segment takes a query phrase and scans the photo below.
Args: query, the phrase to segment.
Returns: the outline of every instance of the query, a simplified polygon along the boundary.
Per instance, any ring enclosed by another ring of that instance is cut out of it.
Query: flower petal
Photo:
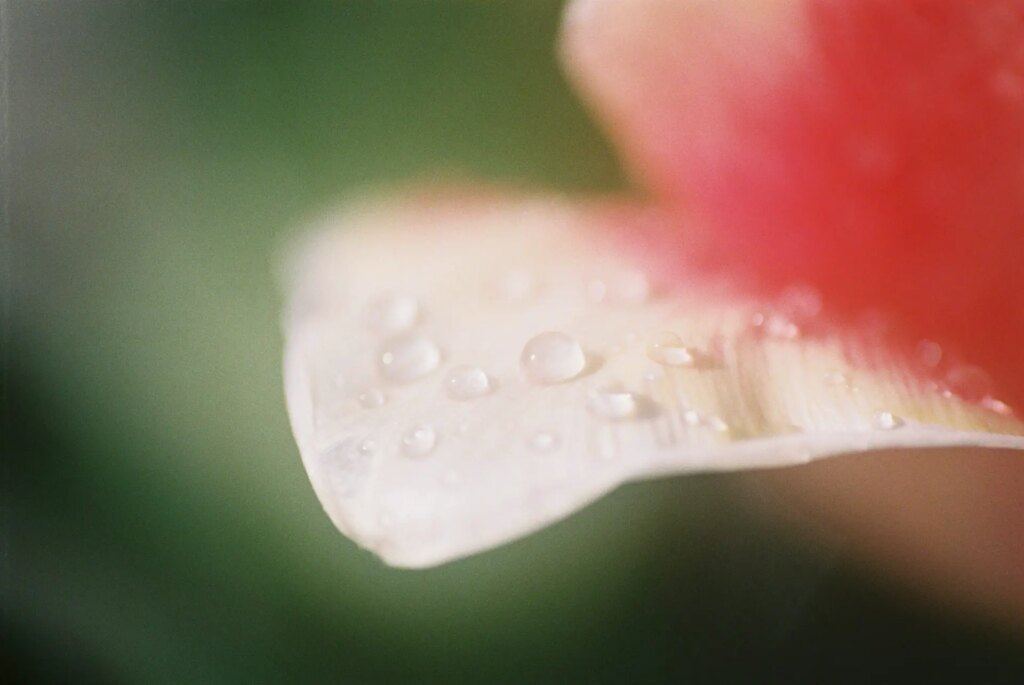
[[[867,308],[880,308],[902,333],[907,349],[926,337],[994,374],[1003,400],[1024,404],[1024,270],[1020,269],[1024,239],[1024,2],[1013,0],[894,2],[883,0],[747,0],[739,3],[696,0],[575,0],[566,15],[563,47],[568,71],[595,106],[634,171],[660,198],[684,210],[703,231],[702,240],[685,243],[668,235],[657,249],[667,273],[699,252],[704,262],[760,293],[782,288],[794,279],[813,284],[836,312],[853,321]]]
[[[323,221],[289,261],[285,369],[286,392],[293,430],[312,484],[330,517],[342,531],[395,566],[428,566],[491,547],[558,520],[626,481],[667,474],[799,464],[822,457],[877,448],[970,445],[1024,449],[1024,425],[1011,415],[945,395],[875,348],[876,342],[832,334],[810,291],[770,304],[743,299],[722,286],[693,279],[659,283],[622,249],[619,232],[632,221],[654,221],[646,210],[606,205],[580,207],[547,198],[470,198],[416,198],[355,206]]]

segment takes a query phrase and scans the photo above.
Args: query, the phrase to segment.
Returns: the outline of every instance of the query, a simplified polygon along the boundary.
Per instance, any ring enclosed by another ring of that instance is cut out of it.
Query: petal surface
[[[665,235],[655,252],[664,272],[687,278],[695,261],[761,293],[780,289],[795,279],[815,285],[833,310],[853,322],[871,307],[885,312],[910,350],[923,338],[935,339],[949,355],[986,368],[995,377],[999,395],[1011,404],[1024,404],[1024,271],[1019,267],[1024,250],[1024,3],[1020,0],[751,0],[731,3],[699,0],[575,0],[566,14],[562,46],[568,71],[595,108],[639,179],[660,198],[691,218],[697,237],[684,242],[679,235]]]
[[[965,402],[921,378],[872,338],[837,333],[812,291],[793,291],[773,302],[754,301],[704,278],[661,280],[622,245],[634,226],[661,221],[649,211],[622,205],[575,205],[544,197],[501,198],[420,196],[352,206],[318,222],[287,263],[285,384],[292,427],[310,479],[328,515],[342,532],[396,566],[424,567],[486,549],[558,520],[626,481],[668,474],[801,464],[818,458],[873,449],[970,445],[1024,449],[1024,425],[1005,408]]]

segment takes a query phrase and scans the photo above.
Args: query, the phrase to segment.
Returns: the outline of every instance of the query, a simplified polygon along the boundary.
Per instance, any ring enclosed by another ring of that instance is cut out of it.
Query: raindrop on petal
[[[542,385],[561,383],[577,377],[586,368],[586,357],[579,343],[566,334],[558,332],[545,332],[534,337],[525,345],[521,355],[520,364],[523,375],[530,383]]]
[[[434,342],[425,336],[413,334],[389,340],[382,345],[378,358],[378,367],[383,377],[391,382],[405,383],[421,378],[438,368],[441,358],[440,350]]]
[[[409,429],[402,437],[401,441],[403,454],[409,457],[417,458],[425,456],[432,452],[437,442],[437,435],[433,428],[428,425],[421,423]]]
[[[462,401],[475,399],[491,392],[491,384],[490,379],[486,373],[478,367],[465,365],[461,365],[451,369],[446,376],[445,381],[446,394],[452,399]]]

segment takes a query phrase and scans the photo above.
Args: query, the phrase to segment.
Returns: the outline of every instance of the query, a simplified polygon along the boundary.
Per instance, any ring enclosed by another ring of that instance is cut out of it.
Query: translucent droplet
[[[710,362],[710,356],[698,348],[684,345],[678,336],[670,332],[663,332],[654,336],[648,344],[647,355],[653,361],[664,366],[693,368],[707,366]]]
[[[994,388],[994,383],[990,375],[978,366],[965,364],[953,367],[946,376],[946,382],[950,390],[960,398],[969,402],[980,402],[987,396],[991,395]]]
[[[528,442],[529,447],[536,452],[545,453],[551,452],[558,448],[559,442],[558,436],[552,432],[544,431],[540,431],[530,436]]]
[[[377,388],[367,388],[359,394],[358,399],[359,403],[362,407],[367,409],[376,408],[382,406],[386,403],[387,398],[384,392]]]
[[[462,401],[474,399],[485,395],[491,391],[491,384],[490,379],[486,373],[478,367],[465,365],[461,365],[451,369],[446,376],[445,381],[446,394],[452,399]]]
[[[819,291],[809,285],[796,285],[787,288],[782,294],[780,300],[780,307],[786,315],[796,322],[809,322],[819,316],[823,307],[823,300]]]
[[[992,396],[985,396],[981,401],[982,406],[995,413],[1005,416],[1009,416],[1013,414],[1012,408],[1004,402]]]
[[[546,332],[533,337],[524,347],[520,360],[521,371],[526,379],[531,383],[543,385],[559,383],[573,379],[583,372],[586,366],[586,357],[579,343],[566,334],[558,332]]]
[[[943,351],[941,346],[936,342],[929,340],[921,340],[916,347],[916,354],[918,359],[923,366],[929,369],[936,369],[940,364],[943,357]]]
[[[708,418],[706,422],[709,428],[718,433],[729,433],[731,429],[730,425],[720,416],[715,415]]]
[[[370,330],[379,335],[393,335],[408,331],[415,325],[419,315],[419,305],[416,299],[408,296],[396,294],[387,294],[375,298],[368,303],[364,311],[364,319]]]
[[[588,409],[596,417],[603,420],[621,420],[630,418],[636,415],[638,406],[637,398],[634,393],[624,390],[618,386],[606,386],[595,390],[591,393],[588,403]]]
[[[346,439],[327,449],[322,456],[324,467],[327,471],[327,477],[337,495],[341,497],[351,497],[357,494],[362,488],[369,474],[373,458],[377,451],[376,444],[371,440],[362,440]]]
[[[421,423],[409,429],[401,438],[402,451],[404,455],[415,458],[425,456],[432,452],[437,442],[437,435],[433,428],[425,424]]]
[[[381,347],[378,359],[378,366],[383,377],[390,381],[402,383],[409,382],[425,376],[437,369],[441,360],[440,350],[433,341],[422,335],[414,334],[388,340]]]
[[[903,419],[887,411],[882,411],[876,413],[873,417],[872,422],[875,427],[882,430],[889,430],[901,427],[906,423]]]
[[[682,418],[687,425],[694,426],[700,425],[702,422],[702,417],[696,410],[688,409],[683,411]]]
[[[641,304],[648,300],[650,293],[650,285],[648,279],[643,273],[636,271],[629,271],[610,276],[591,279],[587,284],[587,296],[592,302],[618,305],[631,304]]]

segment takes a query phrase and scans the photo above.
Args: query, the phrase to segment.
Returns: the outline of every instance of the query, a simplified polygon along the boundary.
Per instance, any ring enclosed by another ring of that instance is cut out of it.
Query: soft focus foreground
[[[703,477],[628,488],[565,523],[511,547],[432,571],[412,574],[390,570],[337,536],[314,499],[288,431],[280,391],[279,303],[271,270],[282,229],[368,184],[418,179],[440,168],[461,175],[581,191],[621,185],[609,154],[562,81],[552,55],[560,9],[555,3],[485,5],[459,2],[417,7],[368,2],[251,8],[145,4],[111,6],[25,3],[10,6],[12,222],[15,295],[6,456],[15,487],[5,499],[11,550],[4,592],[5,666],[43,681],[112,682],[447,682],[753,680],[767,673],[786,678],[1014,681],[1024,673],[1020,642],[973,622],[936,614],[875,583],[843,558],[842,547],[809,547],[736,504],[728,477]]]

